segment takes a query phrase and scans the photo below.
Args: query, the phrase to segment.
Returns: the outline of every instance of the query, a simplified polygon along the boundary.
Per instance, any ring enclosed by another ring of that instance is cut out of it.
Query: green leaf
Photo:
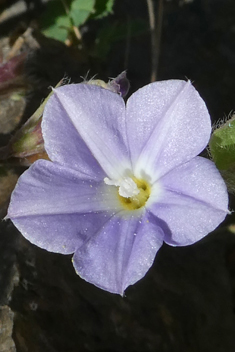
[[[45,36],[62,41],[63,43],[66,40],[68,33],[69,30],[63,26],[64,27],[60,27],[57,23],[55,24],[50,26],[46,29],[42,31]]]
[[[211,137],[209,144],[210,151],[213,159],[218,169],[223,170],[227,170],[235,166],[235,116],[234,116],[219,128],[214,131]]]
[[[67,37],[69,31],[71,27],[71,22],[70,18],[66,14],[65,9],[61,1],[62,0],[52,0],[54,1],[49,1],[47,5],[46,10],[41,18],[41,19],[40,23],[43,30],[41,31],[47,36],[61,41],[65,41]]]
[[[75,0],[73,1],[72,1],[70,9],[70,15],[73,21],[73,23],[75,26],[79,26],[83,24],[94,11],[95,0]]]
[[[47,36],[61,41],[65,41],[68,35],[68,33],[71,29],[73,25],[77,27],[82,25],[89,18],[101,18],[107,15],[112,11],[114,0],[52,0],[47,3],[46,10],[41,18],[41,26],[43,30],[43,33]],[[67,12],[65,9],[66,6]]]
[[[114,0],[96,0],[95,5],[95,12],[91,17],[91,18],[100,19],[106,16],[111,13],[112,13],[114,2]]]

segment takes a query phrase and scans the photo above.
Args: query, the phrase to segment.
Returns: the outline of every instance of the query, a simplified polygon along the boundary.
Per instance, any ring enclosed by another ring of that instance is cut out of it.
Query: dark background
[[[235,229],[232,225],[234,216],[232,214],[219,229],[194,245],[182,248],[174,248],[164,245],[158,253],[154,264],[145,277],[136,284],[128,288],[124,298],[100,290],[79,278],[75,273],[71,263],[71,257],[49,253],[32,245],[23,238],[9,221],[2,221],[0,231],[0,352],[70,352],[91,351],[130,352],[134,351],[185,352],[234,352],[235,341]],[[146,0],[116,0],[113,15],[99,21],[88,21],[82,29],[84,41],[82,50],[77,46],[68,48],[63,44],[43,37],[40,32],[40,14],[47,9],[41,2],[28,0],[28,11],[21,15],[16,15],[0,22],[1,50],[5,50],[3,38],[7,37],[12,42],[30,26],[34,28],[32,36],[39,45],[37,49],[31,41],[22,47],[22,52],[27,54],[10,84],[0,87],[1,118],[13,121],[8,133],[2,133],[0,141],[2,146],[8,142],[17,127],[32,114],[49,92],[48,87],[55,85],[64,75],[74,82],[80,82],[89,70],[89,78],[95,74],[107,81],[108,77],[115,77],[126,68],[131,84],[130,93],[151,81],[151,40]],[[190,78],[208,106],[213,122],[228,116],[234,109],[235,45],[235,0],[195,0],[191,2],[173,0],[164,2],[162,30],[157,80]],[[110,41],[104,41],[105,46],[96,47],[95,42],[101,30],[111,29],[114,24],[125,32]],[[10,93],[20,89],[25,93],[20,117],[9,107]],[[11,189],[16,181],[16,176],[22,169],[9,167],[2,178],[2,189]],[[2,11],[17,2],[1,0]],[[8,198],[4,193],[1,216],[5,215]],[[142,24],[130,30],[132,20]],[[157,18],[158,1],[154,1]],[[234,202],[231,195],[231,209]]]

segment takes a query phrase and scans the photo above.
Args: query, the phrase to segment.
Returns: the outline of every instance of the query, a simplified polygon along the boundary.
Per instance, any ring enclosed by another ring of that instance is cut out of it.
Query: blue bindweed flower
[[[46,151],[52,161],[38,160],[21,176],[13,193],[8,211],[8,216],[27,239],[38,246],[49,251],[65,254],[74,253],[73,264],[78,275],[97,286],[110,292],[122,294],[127,287],[141,279],[152,265],[157,252],[164,242],[174,246],[184,246],[194,243],[216,228],[228,213],[228,198],[225,184],[213,163],[207,159],[197,156],[207,145],[211,131],[210,118],[205,104],[189,81],[169,80],[150,84],[140,89],[130,97],[125,107],[124,100],[119,95],[100,87],[84,84],[72,84],[57,88],[45,107],[42,128]]]

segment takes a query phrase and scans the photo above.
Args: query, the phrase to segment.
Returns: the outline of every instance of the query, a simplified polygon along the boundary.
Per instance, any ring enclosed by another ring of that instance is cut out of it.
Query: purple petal
[[[16,218],[12,219],[14,224],[24,236],[28,240],[39,247],[51,252],[65,254],[72,254],[81,246],[97,231],[106,223],[110,215],[105,212],[99,213],[77,214],[48,215],[24,217]]]
[[[222,178],[215,166],[212,162],[204,158],[196,157],[191,161],[176,168],[163,177],[159,182],[163,190],[161,199],[155,203],[151,203],[149,210],[156,216],[168,225],[168,231],[166,231],[164,241],[171,245],[180,245],[182,246],[191,244],[199,240],[217,227],[224,219],[228,212],[228,197],[226,187]]]
[[[103,212],[106,217],[115,212],[120,211],[120,204],[117,198],[117,193],[114,187],[108,187],[102,182],[96,182],[78,172],[45,160],[39,160],[32,165],[20,178],[12,195],[10,205],[8,211],[8,216],[27,239],[40,247],[51,251],[63,253],[73,253],[77,247],[83,243],[84,237],[79,235],[83,220],[84,214],[89,213],[96,217],[95,212]]]
[[[40,215],[15,218],[11,218],[12,221],[17,228],[27,240],[41,248],[51,252],[65,254],[71,254],[75,252],[76,248],[82,245],[86,238],[85,234],[81,235],[80,230],[81,225],[77,214],[67,214],[63,215],[47,215],[38,216]]]
[[[12,195],[11,202],[8,211],[9,217],[14,217],[38,215],[49,215],[93,212],[106,210],[109,211],[120,210],[121,206],[117,196],[116,187],[109,187],[102,182],[97,182],[78,172],[59,165],[46,160],[38,160],[21,176],[15,189]]]
[[[107,291],[123,295],[124,291],[128,286],[133,284],[144,276],[153,263],[156,254],[163,242],[163,232],[155,218],[150,213],[146,213],[141,217],[131,217],[127,218],[123,217],[119,214],[115,215],[81,247],[77,250],[73,258],[73,263],[77,274],[87,281]]]
[[[132,162],[135,166],[135,176],[141,175],[142,170],[153,177],[153,182],[158,177],[184,162],[186,162],[200,153],[206,146],[208,142],[211,130],[210,118],[204,102],[189,81],[170,80],[150,84],[140,89],[130,97],[127,103],[127,131]]]
[[[126,140],[125,119],[125,105],[123,100],[119,95],[97,86],[93,86],[85,84],[72,84],[55,89],[53,96],[49,100],[45,109],[42,127],[43,134],[45,141],[45,147],[51,160],[85,172],[94,177],[101,172],[99,165],[111,179],[118,177],[123,170],[130,167]]]

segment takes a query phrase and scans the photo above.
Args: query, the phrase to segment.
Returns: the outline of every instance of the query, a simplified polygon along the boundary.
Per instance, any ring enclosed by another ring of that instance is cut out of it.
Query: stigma
[[[129,210],[137,210],[145,205],[150,195],[151,188],[148,182],[142,179],[138,179],[134,177],[124,177],[118,180],[110,180],[108,177],[104,178],[104,184],[111,186],[116,186],[118,189],[117,195],[120,202],[124,209]]]

